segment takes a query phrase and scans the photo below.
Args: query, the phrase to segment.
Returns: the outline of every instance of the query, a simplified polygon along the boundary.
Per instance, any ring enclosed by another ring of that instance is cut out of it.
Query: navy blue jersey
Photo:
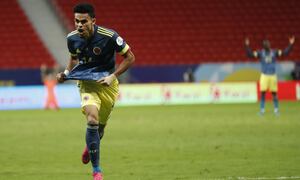
[[[257,55],[260,60],[261,66],[261,70],[263,74],[265,74],[272,75],[276,73],[276,62],[279,55],[278,54],[278,50],[273,50],[267,51],[263,49],[257,52]]]
[[[115,68],[116,52],[122,55],[126,53],[129,47],[126,43],[115,31],[98,26],[94,24],[94,33],[92,37],[88,40],[80,37],[77,30],[74,31],[68,34],[67,39],[67,43],[70,54],[74,57],[78,58],[79,62],[70,72],[66,79],[81,80],[98,80],[103,77],[107,76],[113,72],[114,72]]]
[[[255,58],[258,57],[260,61],[261,65],[261,72],[264,74],[272,75],[276,73],[276,64],[277,58],[283,56],[287,56],[292,49],[293,45],[294,44],[289,44],[288,47],[285,48],[284,51],[272,49],[269,51],[267,51],[264,49],[258,51],[254,51],[254,53],[249,46],[250,45],[246,45],[246,52],[247,56],[251,58]]]

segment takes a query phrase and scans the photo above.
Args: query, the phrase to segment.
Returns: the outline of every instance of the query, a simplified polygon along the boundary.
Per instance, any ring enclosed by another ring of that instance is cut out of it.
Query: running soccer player
[[[261,96],[260,107],[260,113],[262,116],[265,112],[265,95],[267,90],[271,91],[273,99],[274,107],[274,113],[279,116],[279,106],[277,94],[277,85],[276,66],[276,62],[278,57],[287,56],[292,49],[293,45],[295,41],[295,37],[294,36],[289,38],[289,43],[288,47],[283,50],[283,51],[279,49],[271,49],[271,46],[269,41],[268,40],[264,40],[262,44],[263,48],[263,49],[256,51],[252,51],[250,47],[250,42],[248,38],[245,39],[246,53],[248,57],[253,58],[259,58],[261,65],[261,70],[260,83],[259,81],[260,87]]]
[[[115,101],[118,95],[118,82],[117,77],[127,70],[135,60],[134,55],[130,49],[128,44],[113,30],[102,27],[95,24],[96,20],[93,5],[83,3],[75,6],[73,10],[76,30],[68,34],[67,39],[67,43],[70,54],[70,61],[64,72],[57,73],[57,80],[62,83],[66,80],[79,80],[78,85],[81,98],[81,105],[87,121],[86,138],[86,147],[82,155],[82,163],[87,164],[90,160],[93,168],[93,174],[94,180],[102,180],[103,178],[102,172],[99,165],[100,157],[100,141],[103,136],[105,127],[115,103]],[[115,70],[115,56],[116,52],[122,56],[123,56],[123,60]]]

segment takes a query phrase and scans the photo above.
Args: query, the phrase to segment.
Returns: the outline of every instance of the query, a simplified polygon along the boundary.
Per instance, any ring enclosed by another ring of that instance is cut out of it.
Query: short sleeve
[[[112,37],[113,42],[115,51],[121,55],[125,54],[129,49],[130,48],[128,44],[127,44],[123,38],[116,33],[114,33],[114,35]]]
[[[74,57],[77,56],[75,47],[74,46],[74,42],[69,38],[67,38],[67,43],[68,49],[70,53],[70,55]]]

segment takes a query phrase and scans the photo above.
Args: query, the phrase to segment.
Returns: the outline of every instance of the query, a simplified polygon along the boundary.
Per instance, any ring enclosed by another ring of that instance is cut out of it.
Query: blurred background
[[[116,30],[127,42],[131,47],[136,56],[136,62],[133,67],[120,78],[121,83],[171,83],[190,82],[194,83],[247,82],[257,82],[260,74],[260,65],[258,60],[247,58],[244,47],[244,38],[249,37],[253,49],[260,49],[262,40],[269,39],[273,48],[284,49],[288,44],[288,37],[295,35],[296,43],[290,55],[279,60],[277,64],[277,74],[280,82],[299,80],[300,54],[300,45],[297,41],[300,36],[300,1],[296,0],[228,0],[121,0],[89,0],[85,1],[71,0],[2,0],[0,4],[2,9],[1,17],[2,23],[0,36],[1,40],[0,69],[0,86],[15,86],[41,85],[43,81],[41,74],[41,66],[48,66],[48,72],[63,70],[68,62],[69,56],[66,44],[66,35],[74,29],[72,7],[79,2],[89,2],[95,5],[97,22],[99,25]],[[296,90],[292,90],[296,100]],[[2,99],[2,101],[14,101],[12,100]]]

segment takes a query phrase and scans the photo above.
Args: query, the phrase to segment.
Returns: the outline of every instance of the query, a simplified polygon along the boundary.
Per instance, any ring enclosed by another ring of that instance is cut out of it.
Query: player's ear
[[[96,18],[92,18],[92,20],[93,26],[96,22]]]

